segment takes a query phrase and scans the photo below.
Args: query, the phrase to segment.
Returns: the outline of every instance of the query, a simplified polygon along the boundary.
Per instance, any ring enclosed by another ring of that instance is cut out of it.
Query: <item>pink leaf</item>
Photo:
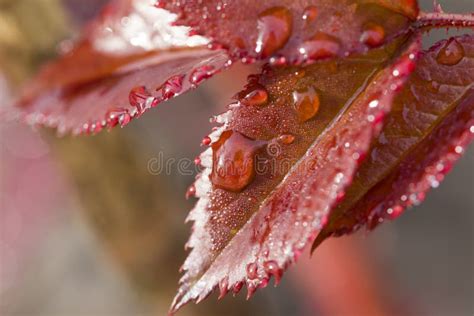
[[[210,0],[206,1],[192,0],[174,0],[170,1],[158,1],[157,5],[179,14],[178,23],[192,27],[197,34],[201,34],[213,40],[211,47],[226,47],[234,60],[241,58],[245,62],[252,62],[256,59],[265,59],[270,58],[270,62],[275,64],[298,63],[337,56],[346,56],[350,53],[365,51],[371,48],[380,46],[401,33],[406,32],[412,22],[418,16],[418,6],[415,0],[396,1],[392,0],[294,1],[256,1],[242,0],[226,1]]]
[[[365,225],[372,229],[385,219],[393,219],[399,216],[405,208],[422,202],[428,190],[439,186],[445,175],[464,151],[468,143],[472,140],[474,132],[474,89],[473,85],[474,75],[474,37],[468,35],[440,42],[423,54],[414,73],[403,90],[397,97],[383,131],[373,146],[367,160],[359,169],[352,185],[347,192],[346,199],[331,212],[328,224],[318,237],[314,247],[331,235],[339,235],[352,232]]]
[[[418,44],[412,44],[406,53],[389,66],[384,68],[397,54],[400,42],[362,56],[299,67],[277,68],[266,67],[262,75],[249,77],[249,83],[245,90],[237,95],[238,103],[230,105],[230,110],[216,119],[222,125],[211,135],[212,147],[202,154],[200,160],[206,168],[193,187],[199,200],[187,219],[194,222],[193,233],[187,245],[192,250],[182,268],[185,272],[181,282],[181,287],[172,307],[172,313],[191,300],[200,301],[218,286],[223,296],[228,290],[238,292],[245,282],[249,297],[258,288],[266,286],[271,276],[278,282],[284,270],[295,261],[307,243],[312,241],[323,224],[329,211],[350,183],[362,157],[381,128],[381,119],[390,110],[393,98],[413,68]]]
[[[134,118],[163,101],[180,94],[198,85],[227,65],[228,57],[223,50],[210,51],[201,46],[207,44],[207,39],[197,36],[188,36],[189,28],[182,26],[172,26],[175,15],[151,5],[149,0],[122,0],[114,2],[104,10],[103,14],[85,30],[83,37],[70,52],[66,52],[60,59],[44,67],[37,77],[26,88],[16,107],[30,124],[41,124],[57,128],[60,135],[72,130],[75,134],[84,133],[95,133],[106,127],[112,127],[118,124],[124,126]]]

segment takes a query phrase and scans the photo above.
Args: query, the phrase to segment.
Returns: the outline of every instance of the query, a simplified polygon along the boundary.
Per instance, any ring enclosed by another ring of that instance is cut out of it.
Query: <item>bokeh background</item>
[[[161,105],[125,128],[91,137],[57,139],[49,131],[35,131],[25,126],[12,123],[0,124],[0,315],[56,315],[60,316],[165,315],[176,289],[179,276],[178,269],[185,257],[184,245],[191,227],[182,223],[194,202],[184,198],[187,187],[193,182],[195,172],[185,176],[175,168],[160,175],[150,171],[150,164],[159,159],[192,159],[201,152],[200,139],[210,130],[209,117],[224,110],[231,97],[255,69],[237,65],[233,71],[217,75],[198,89]],[[236,297],[229,296],[217,303],[215,294],[199,305],[188,305],[179,315],[274,315],[278,316],[335,315],[347,316],[384,315],[434,315],[465,316],[474,315],[473,243],[474,179],[474,148],[471,148],[439,188],[429,194],[424,204],[408,211],[395,222],[385,224],[369,235],[363,232],[325,242],[310,259],[306,254],[285,276],[280,286],[259,291],[252,300],[246,301],[242,293]],[[78,35],[82,25],[96,14],[106,0],[0,0],[0,106],[4,106],[14,98],[16,92],[44,61],[54,57],[61,48]],[[440,2],[447,11],[474,11],[473,0],[445,0]],[[431,33],[426,46],[447,34],[444,30]],[[432,9],[432,0],[421,1],[424,10]]]

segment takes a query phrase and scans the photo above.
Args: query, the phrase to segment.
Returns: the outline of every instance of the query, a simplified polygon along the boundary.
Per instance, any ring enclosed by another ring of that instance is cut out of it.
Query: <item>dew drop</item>
[[[211,77],[214,73],[215,72],[215,68],[214,67],[209,65],[204,65],[206,66],[199,67],[193,70],[189,78],[189,80],[191,83],[196,85],[200,83],[204,80]]]
[[[294,72],[294,76],[299,79],[303,78],[304,77],[306,73],[304,69],[299,69],[298,71]]]
[[[268,285],[269,279],[267,278],[263,278],[265,279],[262,279],[260,283],[259,288],[264,288]]]
[[[460,43],[455,39],[451,37],[446,43],[442,49],[439,52],[436,59],[439,64],[450,66],[458,64],[462,60],[465,55],[464,49]]]
[[[402,207],[399,205],[395,205],[395,206],[390,208],[386,211],[389,216],[390,219],[395,219],[401,215],[403,211],[403,207]]]
[[[334,37],[325,33],[319,32],[314,35],[314,36],[302,43],[299,49],[299,53],[306,59],[314,59],[312,60],[327,58],[337,55],[340,49],[340,45],[337,39]]]
[[[370,47],[377,47],[383,44],[385,37],[385,30],[379,25],[369,25],[363,32],[360,38],[360,41]]]
[[[372,108],[377,108],[379,104],[379,100],[376,99],[369,102],[369,107]]]
[[[212,144],[213,156],[213,165],[210,178],[212,183],[218,187],[229,191],[238,192],[244,189],[253,180],[255,173],[254,163],[256,151],[261,146],[261,142],[257,142],[248,138],[237,132],[229,130],[222,133],[218,141]]]
[[[207,136],[203,138],[201,142],[202,145],[205,146],[206,146],[210,145],[212,141],[210,137],[208,136]]]
[[[162,91],[162,95],[163,99],[168,99],[173,97],[179,93],[181,92],[183,85],[183,80],[185,76],[183,75],[177,75],[170,78],[165,82],[161,88]]]
[[[336,199],[336,203],[339,203],[343,201],[346,195],[347,194],[343,191],[339,191],[337,194]]]
[[[126,112],[121,115],[120,116],[118,121],[121,127],[125,127],[126,125],[130,123],[131,119],[130,113]]]
[[[316,19],[318,12],[318,8],[317,10],[316,6],[310,6],[306,7],[303,13],[302,18],[306,23],[307,25],[314,21]]]
[[[286,145],[292,144],[294,142],[295,138],[295,136],[290,134],[286,134],[279,136],[278,139],[280,142]]]
[[[287,8],[281,7],[274,7],[266,10],[259,14],[258,21],[258,35],[255,52],[262,57],[268,57],[281,48],[287,43],[292,31],[292,17],[291,13]]]
[[[271,261],[267,261],[263,264],[265,272],[269,275],[273,275],[275,278],[275,284],[278,284],[281,278],[283,272],[281,268],[278,265],[276,261],[270,260]]]
[[[241,103],[248,106],[261,106],[267,104],[268,100],[268,93],[266,89],[262,86],[258,84],[254,84],[256,85],[251,85],[247,87],[247,89],[243,91],[239,94],[240,100]]]
[[[294,91],[292,95],[293,97],[294,107],[297,113],[299,119],[304,122],[309,120],[313,118],[317,113],[319,109],[320,105],[320,99],[318,94],[312,86],[308,88]]]
[[[279,66],[285,66],[287,64],[287,60],[285,56],[280,56],[276,57],[272,57],[269,59],[269,63],[272,65]]]
[[[82,129],[81,133],[84,133],[89,134],[89,123],[84,123],[82,127]]]
[[[92,124],[90,129],[91,133],[95,133],[96,134],[100,132],[103,128],[103,127],[100,122],[97,122]]]
[[[238,294],[240,291],[243,285],[243,282],[238,282],[233,286],[232,290],[234,294]]]
[[[109,110],[106,114],[106,118],[107,126],[110,128],[115,127],[119,122],[120,117],[126,113],[127,113],[127,110],[122,108],[117,108]]]
[[[148,100],[151,96],[151,95],[147,90],[145,86],[139,86],[132,89],[129,94],[129,99],[130,105],[136,108],[137,108],[138,112],[141,113],[148,107]]]
[[[257,278],[258,277],[257,264],[255,263],[251,263],[246,266],[247,275],[248,279],[252,280]]]
[[[196,188],[195,185],[191,185],[188,189],[185,196],[186,198],[187,199],[188,199],[195,196],[196,192]]]

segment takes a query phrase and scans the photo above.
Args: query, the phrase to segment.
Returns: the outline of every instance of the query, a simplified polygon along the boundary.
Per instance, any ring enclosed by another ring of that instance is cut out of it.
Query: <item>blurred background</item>
[[[16,123],[0,124],[0,315],[56,315],[60,316],[165,315],[176,290],[179,277],[178,269],[185,258],[184,244],[190,232],[190,226],[182,224],[194,201],[183,198],[187,188],[192,182],[197,171],[192,168],[187,176],[175,168],[160,174],[153,172],[153,164],[158,159],[192,159],[200,153],[200,139],[210,130],[209,117],[223,111],[230,98],[245,82],[246,75],[257,70],[237,64],[232,71],[217,75],[198,89],[166,103],[122,129],[89,137],[59,139],[47,131],[36,131]],[[408,211],[395,222],[385,224],[370,234],[361,233],[327,241],[317,250],[311,259],[306,255],[286,274],[280,286],[260,291],[248,302],[243,293],[234,298],[230,295],[218,303],[215,295],[197,306],[192,304],[184,308],[179,315],[272,315],[280,316],[333,315],[437,315],[462,316],[474,315],[473,243],[474,177],[474,148],[471,148],[439,188],[429,194],[424,204]],[[61,48],[78,35],[84,23],[97,13],[106,0],[0,0],[0,106],[4,106],[43,62],[54,57]],[[440,1],[446,11],[474,11],[473,0]],[[446,36],[446,30],[432,33],[426,45]],[[424,10],[432,9],[432,0],[421,1]]]

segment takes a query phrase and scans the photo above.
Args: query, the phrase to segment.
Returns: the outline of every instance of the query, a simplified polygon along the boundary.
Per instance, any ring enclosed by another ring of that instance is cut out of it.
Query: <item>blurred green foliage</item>
[[[0,69],[14,87],[26,80],[45,60],[55,56],[57,45],[60,41],[70,34],[72,30],[72,26],[68,24],[68,19],[60,0],[0,0]]]

